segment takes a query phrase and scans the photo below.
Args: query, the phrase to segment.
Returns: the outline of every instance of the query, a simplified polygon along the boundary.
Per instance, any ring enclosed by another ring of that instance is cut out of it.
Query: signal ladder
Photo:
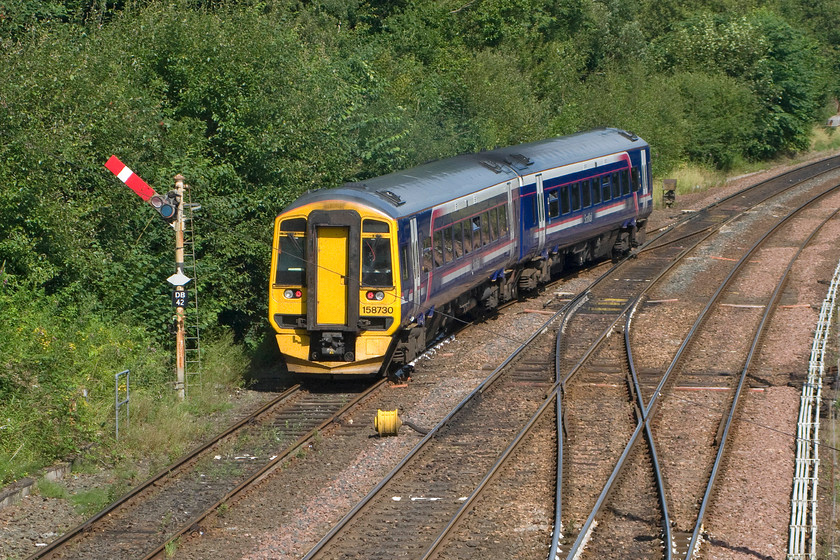
[[[195,250],[194,212],[200,209],[200,205],[191,202],[191,188],[185,184],[184,194],[183,215],[184,274],[192,279],[186,287],[188,294],[185,322],[185,393],[189,394],[190,387],[198,388],[201,383],[201,360],[199,318],[198,291],[197,287],[198,283]]]

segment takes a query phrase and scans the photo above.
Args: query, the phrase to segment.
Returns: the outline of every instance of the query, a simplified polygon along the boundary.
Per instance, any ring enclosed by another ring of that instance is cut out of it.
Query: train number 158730
[[[362,312],[365,314],[377,315],[380,314],[394,314],[394,308],[389,306],[376,306],[362,305]]]

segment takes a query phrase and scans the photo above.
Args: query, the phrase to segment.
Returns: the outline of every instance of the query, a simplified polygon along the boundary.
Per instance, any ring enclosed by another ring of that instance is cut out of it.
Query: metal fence
[[[826,350],[840,276],[840,264],[837,265],[828,293],[823,303],[812,346],[807,381],[803,387],[800,403],[800,411],[797,430],[795,470],[791,503],[791,517],[787,560],[817,560],[817,497],[819,458],[819,427],[821,395],[824,375]]]
[[[130,421],[129,414],[129,410],[130,390],[129,386],[130,370],[126,370],[119,373],[115,374],[115,391],[116,439],[119,440],[120,415],[121,409],[125,408],[125,421],[127,427]],[[121,380],[124,381],[124,385],[121,385]]]

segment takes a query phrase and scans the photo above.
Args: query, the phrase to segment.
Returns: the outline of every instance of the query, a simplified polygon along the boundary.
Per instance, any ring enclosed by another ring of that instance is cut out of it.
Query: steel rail
[[[691,560],[700,534],[704,516],[723,456],[730,428],[735,416],[740,397],[746,380],[747,374],[764,332],[765,327],[774,311],[790,273],[796,261],[804,250],[823,227],[840,212],[839,208],[831,213],[801,244],[795,255],[791,258],[774,291],[766,307],[750,348],[746,361],[741,372],[738,385],[727,418],[708,485],[701,504],[696,525],[687,551],[686,560]],[[779,225],[767,234],[768,238],[778,227],[815,201],[839,189],[840,185],[818,196],[792,212],[781,221]],[[764,242],[763,237],[757,244]]]
[[[740,218],[740,214],[735,214],[728,219],[679,238],[680,240],[706,233],[692,244],[681,251],[651,280],[649,285],[633,300],[628,302],[618,315],[615,321],[604,330],[601,335],[583,355],[564,378],[557,386],[561,395],[565,393],[565,386],[596,350],[598,345],[615,326],[623,315],[627,317],[626,324],[646,293],[654,286],[686,256],[703,242],[732,221]],[[658,466],[658,459],[649,426],[645,425],[646,409],[638,383],[630,342],[625,345],[639,407],[640,421],[626,448],[598,499],[595,506],[580,531],[577,541],[572,547],[572,552],[583,543],[592,527],[596,516],[610,489],[612,481],[616,480],[624,466],[625,460],[629,453],[629,449],[637,440],[640,433],[639,428],[644,424],[646,438],[650,444],[655,463]],[[562,536],[561,528],[562,500],[562,466],[559,464],[555,512],[555,525],[548,559],[556,558]],[[664,490],[664,483],[657,467],[657,487],[660,493],[660,502],[663,509],[663,533],[669,537],[671,533],[669,515]],[[562,397],[558,402],[557,433],[559,450],[558,457],[563,458]],[[640,250],[654,250],[673,244],[669,241],[649,248],[647,246],[677,228],[673,227],[664,231],[657,237],[648,241]],[[629,331],[625,326],[624,333],[625,339],[629,340]],[[684,220],[675,226],[684,226],[689,220]],[[564,320],[568,320],[572,316],[571,312]],[[670,559],[670,546],[666,555]],[[766,197],[756,204],[766,201]],[[558,347],[561,342],[558,335]]]
[[[497,459],[493,465],[463,503],[447,525],[420,558],[426,560],[433,557],[438,551],[439,547],[491,481],[492,481],[552,403],[557,402],[559,408],[559,393],[557,389],[561,386],[558,380],[548,392],[549,395]],[[482,393],[503,374],[505,368],[515,356],[523,350],[539,335],[545,332],[551,323],[561,316],[567,317],[587,301],[591,287],[609,278],[626,263],[626,259],[611,267],[595,280],[588,289],[576,295],[542,325],[526,343],[521,346],[502,363],[485,381],[486,385],[476,389],[476,394]],[[592,345],[590,352],[605,338],[620,318],[620,313],[615,322],[603,331],[599,337],[597,343]],[[559,343],[559,334],[555,342],[555,375],[559,378],[560,374],[557,350]],[[443,422],[434,428],[439,429]]]
[[[582,526],[568,556],[570,560],[583,545],[594,524],[595,518],[606,499],[614,481],[618,478],[634,445],[645,426],[645,408],[629,343],[629,331],[627,327],[631,312],[636,308],[643,297],[651,289],[671,270],[679,264],[683,258],[722,227],[739,216],[733,216],[713,229],[707,228],[695,233],[707,232],[702,238],[696,240],[692,246],[685,248],[651,280],[648,286],[639,293],[635,299],[628,302],[613,321],[601,334],[566,375],[554,388],[562,396],[566,390],[566,385],[583,366],[611,330],[625,316],[625,326],[624,333],[627,356],[640,413],[637,425],[586,521]],[[562,467],[558,466],[559,477],[556,484],[555,525],[548,559],[556,559],[559,548],[559,542],[562,537],[561,526],[562,516]],[[670,535],[670,525],[663,482],[657,476],[657,487],[660,492],[660,501],[663,508],[663,533]],[[562,398],[560,398],[557,424],[557,433],[560,459],[564,455],[562,445],[563,438],[562,409]],[[648,427],[645,435],[651,434]],[[670,547],[668,547],[668,558],[670,558]],[[561,341],[558,335],[558,347]],[[662,244],[656,249],[666,245]]]
[[[147,560],[160,557],[165,552],[166,546],[175,541],[213,513],[221,505],[229,501],[247,489],[258,483],[263,479],[295,451],[314,438],[316,434],[334,422],[347,411],[356,406],[370,395],[379,389],[387,382],[387,378],[382,378],[343,406],[329,418],[299,438],[258,471],[242,482],[214,504],[180,527],[168,540],[142,559]]]
[[[319,542],[315,544],[302,559],[309,560],[313,558],[379,493],[431,440],[439,434],[446,425],[450,423],[467,404],[484,393],[488,389],[499,379],[511,362],[525,350],[557,320],[574,301],[584,296],[584,291],[573,300],[565,305],[550,317],[530,335],[528,339],[507,356],[504,361],[473,390],[467,395],[415,445],[389,473],[337,523],[330,530]],[[607,277],[606,271],[601,277]]]
[[[582,304],[588,296],[589,289],[568,303],[541,326],[490,375],[472,392],[468,395],[416,445],[390,473],[384,478],[349,512],[307,553],[303,560],[312,558],[332,540],[373,498],[434,436],[446,424],[474,397],[484,392],[501,376],[506,366],[539,335],[546,331],[549,325],[567,310]],[[559,390],[563,387],[563,381],[557,381],[550,391],[551,395],[543,403],[538,411],[510,444],[455,515],[444,532],[451,530],[463,514],[474,501],[476,497],[498,471],[500,467],[522,440],[538,418],[555,399],[559,410],[560,406]],[[446,536],[442,533],[429,548],[423,558],[430,557]],[[596,279],[593,285],[607,277],[626,261],[622,261]],[[602,341],[613,327],[608,327],[598,339]],[[626,313],[632,302],[621,312],[613,325]],[[673,228],[668,229],[649,243],[659,238]],[[590,348],[586,355],[588,357],[594,349]],[[740,192],[727,198],[733,197],[744,192]],[[558,472],[561,472],[561,465],[558,465]],[[690,220],[682,220],[678,225]],[[693,232],[692,237],[701,232]],[[578,366],[584,362],[585,358],[580,361]],[[712,207],[723,201],[717,201]],[[778,194],[768,196],[764,200]],[[571,379],[571,374],[566,379]]]
[[[625,339],[631,376],[634,387],[639,411],[645,410],[641,393],[638,386],[638,379],[629,349],[629,326],[632,316],[628,311],[631,307],[635,308],[645,292],[649,290],[650,286],[632,302],[618,313],[615,321],[603,330],[601,334],[584,354],[572,370],[562,381],[560,380],[559,349],[562,332],[565,330],[565,324],[585,300],[591,288],[580,294],[567,305],[569,312],[565,314],[562,327],[558,333],[555,350],[555,370],[559,380],[552,389],[549,396],[543,403],[467,499],[448,525],[438,536],[422,557],[423,560],[430,558],[435,554],[438,548],[486,486],[496,475],[507,460],[551,404],[555,402],[557,407],[558,461],[557,465],[558,481],[558,496],[562,474],[563,440],[561,395],[565,390],[565,385],[584,364],[622,317],[626,315]],[[607,484],[609,489],[617,478],[643,428],[651,448],[657,487],[663,514],[663,531],[666,535],[665,542],[670,543],[670,522],[661,471],[649,424],[644,421],[644,415],[640,414],[639,421],[627,447],[618,462]],[[652,281],[651,286],[663,276],[686,254],[731,220],[727,220],[716,226],[710,226],[689,235],[694,236],[706,231],[710,232],[695,243],[693,247],[686,249]],[[549,558],[555,558],[561,533],[559,522],[562,512],[561,500],[557,499],[555,507],[555,523]],[[593,282],[593,286],[616,271],[617,265]],[[608,492],[604,492],[599,498],[595,508],[596,512],[606,499]],[[785,189],[761,200],[756,205],[787,190]],[[672,551],[668,546],[666,556],[670,559]]]
[[[764,243],[769,236],[795,215],[814,202],[838,188],[836,186],[814,197],[789,213],[785,218],[778,222],[758,240],[752,246],[735,265],[709,300],[684,339],[671,363],[666,371],[645,411],[646,422],[649,426],[651,420],[655,415],[663,390],[677,367],[686,349],[696,333],[704,322],[710,310],[731,281],[757,249]],[[690,558],[702,525],[702,517],[705,512],[706,498],[701,509],[686,556],[686,560]],[[725,440],[721,439],[718,446],[718,452],[713,471],[710,484],[713,485],[722,454]],[[737,405],[738,395],[743,386],[743,378],[739,383],[734,399]],[[728,435],[729,424],[734,416],[734,407],[723,433]],[[711,488],[707,485],[706,497],[711,494]],[[758,337],[753,340],[753,348],[757,347]],[[765,323],[762,319],[762,328]]]
[[[614,275],[628,260],[624,259],[598,277],[585,291],[578,294],[540,328],[537,334],[544,332],[548,325],[562,313],[564,313],[562,323],[555,341],[555,373],[557,378],[554,385],[547,391],[548,396],[506,449],[497,459],[493,466],[484,477],[421,558],[425,560],[434,556],[438,548],[468,510],[487,485],[498,473],[506,462],[552,403],[556,403],[558,445],[557,480],[559,490],[562,477],[562,408],[561,401],[566,385],[607,337],[635,302],[631,301],[618,312],[614,321],[605,327],[568,374],[562,377],[561,372],[559,350],[563,332],[568,321],[589,298],[592,288]],[[554,558],[559,541],[561,512],[561,501],[556,499],[555,510],[555,524],[549,558]],[[490,376],[494,379],[501,375],[502,371],[501,367]],[[674,262],[658,275],[657,279],[661,278]],[[680,252],[680,257],[688,253],[690,249]],[[637,425],[637,433],[641,424],[641,418]],[[663,531],[670,531],[666,526]]]
[[[297,384],[291,387],[275,398],[207,442],[193,449],[175,462],[134,488],[89,519],[69,531],[42,549],[27,558],[27,560],[33,560],[47,558],[56,550],[72,539],[89,530],[93,525],[125,504],[140,493],[175,473],[183,466],[214,445],[243,426],[253,421],[264,413],[301,390],[301,385]]]
[[[672,548],[670,544],[672,540],[672,534],[669,508],[667,504],[665,484],[655,443],[650,425],[644,412],[645,408],[640,388],[638,382],[638,378],[630,340],[630,324],[637,308],[635,304],[633,308],[628,314],[625,329],[625,343],[628,353],[628,360],[636,391],[640,413],[645,432],[645,438],[649,446],[656,485],[659,496],[663,519],[663,529],[666,552],[665,556],[666,560],[672,560]],[[643,298],[639,298],[636,302],[641,302]]]
[[[748,260],[772,234],[794,216],[821,198],[840,188],[836,186],[814,197],[789,213],[785,218],[778,222],[758,240],[752,246],[733,267],[730,272],[710,299],[686,336],[662,379],[645,411],[647,425],[654,415],[664,388],[677,366],[690,342],[705,320],[710,310],[719,298],[723,291]],[[723,454],[725,443],[745,379],[749,361],[744,368],[733,398],[733,404],[730,408],[730,412],[725,425],[723,437],[719,440],[716,458],[698,517],[686,555],[686,560],[691,558],[700,532],[705,511]],[[761,322],[760,331],[756,332],[748,359],[750,360],[758,344],[769,310],[769,305]],[[781,288],[777,287],[774,298]]]
[[[840,168],[840,155],[836,155],[813,162],[807,163],[770,178],[764,180],[721,198],[673,223],[659,229],[660,235],[648,241],[644,246],[647,246],[672,229],[699,218],[702,212],[708,211],[747,192],[752,191],[785,178],[790,181],[788,188],[774,192],[754,204],[757,205],[802,183],[802,180],[795,180],[790,177],[815,167],[826,166],[826,168],[812,175],[808,175],[805,180],[810,180]],[[668,241],[673,243],[695,235],[699,231]],[[661,246],[652,246],[649,250],[658,248]]]
[[[642,403],[642,416],[646,434],[652,451],[652,456],[655,456],[655,446],[650,429],[650,420],[655,415],[656,405],[664,387],[678,363],[690,340],[701,325],[711,307],[734,276],[739,267],[743,265],[762,240],[783,224],[792,214],[828,194],[837,187],[813,197],[766,233],[735,266],[709,301],[686,336],[671,364],[659,384],[646,408]],[[577,555],[584,545],[594,525],[595,518],[621,468],[632,447],[637,443],[639,432],[638,427],[615,468],[613,474],[605,485],[590,515],[579,532],[578,536],[569,553],[567,558],[571,560]],[[692,246],[682,251],[674,260],[651,284],[637,299],[633,304],[634,309],[644,293],[669,270],[675,266],[680,259],[715,232],[710,232]],[[661,470],[657,468],[657,485],[660,490],[664,516],[667,517],[667,501],[664,491],[664,483],[661,478]],[[739,218],[738,214],[721,224],[718,229],[730,221]],[[631,364],[633,363],[631,346],[627,345]],[[668,557],[670,558],[670,539],[666,548]],[[771,197],[767,197],[755,205],[761,204]],[[557,550],[552,542],[552,553]],[[664,532],[670,535],[670,526]],[[553,540],[558,541],[560,535],[556,535]],[[629,336],[629,331],[625,330],[625,336]],[[658,466],[658,458],[654,463]],[[580,363],[574,367],[580,367]]]

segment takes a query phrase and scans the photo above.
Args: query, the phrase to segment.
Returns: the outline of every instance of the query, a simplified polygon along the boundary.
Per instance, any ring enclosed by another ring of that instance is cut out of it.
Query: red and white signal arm
[[[116,156],[112,155],[104,166],[109,170],[146,202],[150,204],[160,215],[163,219],[170,223],[177,218],[178,199],[170,193],[168,196],[160,195],[140,177],[133,171],[119,160]]]
[[[150,186],[141,178],[127,166],[120,161],[116,156],[112,155],[104,166],[108,169],[145,201],[149,201],[151,197],[157,194],[154,189]]]

